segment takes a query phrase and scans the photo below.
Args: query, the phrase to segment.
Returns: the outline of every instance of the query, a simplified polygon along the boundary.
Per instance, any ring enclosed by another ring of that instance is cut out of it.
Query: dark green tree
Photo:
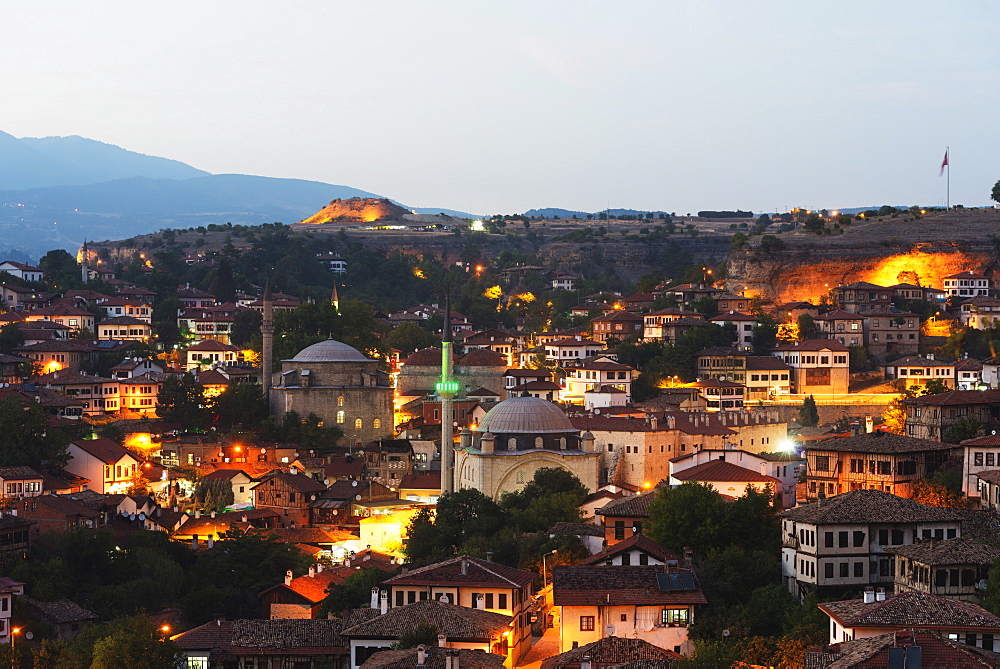
[[[145,616],[139,616],[135,618],[116,621],[109,625],[109,634],[96,640],[93,646],[93,658],[90,669],[117,669],[121,667],[128,667],[136,669],[158,669],[175,665],[179,656],[179,648],[163,635],[154,621]]]
[[[12,353],[18,347],[24,343],[24,336],[22,331],[17,323],[9,323],[0,328],[0,352],[5,353]]]
[[[208,424],[209,414],[203,388],[190,374],[185,374],[179,377],[169,377],[163,384],[157,398],[157,416],[165,420],[181,423],[184,429],[202,429]]]
[[[46,464],[63,467],[69,459],[67,448],[70,438],[63,430],[48,425],[50,415],[35,402],[19,397],[9,397],[0,401],[0,465],[5,466],[27,465],[34,466]]]
[[[218,264],[208,275],[208,284],[207,291],[215,296],[219,303],[231,302],[235,301],[236,288],[230,263],[229,258],[223,255],[219,257]]]
[[[388,347],[398,349],[408,354],[416,350],[438,345],[441,339],[414,323],[403,323],[388,333],[385,340]]]
[[[809,313],[803,313],[797,318],[798,330],[798,340],[803,341],[813,338],[816,335],[817,327],[813,318]]]
[[[261,333],[262,314],[254,310],[241,310],[236,312],[233,315],[234,320],[230,337],[231,343],[238,346],[244,347],[248,346],[255,337]]]
[[[361,608],[370,605],[371,589],[392,575],[378,568],[370,568],[357,571],[349,575],[343,584],[332,587],[321,605],[321,616],[330,613],[339,614],[344,611],[356,608]]]
[[[203,480],[198,482],[195,491],[195,498],[206,510],[223,511],[225,508],[234,503],[234,495],[231,482],[227,480]]]
[[[708,485],[688,482],[674,488],[664,488],[659,490],[649,509],[651,527],[648,534],[654,541],[677,552],[688,546],[698,552],[704,552],[714,547],[727,544],[729,531],[726,503],[718,493]]]
[[[213,426],[223,430],[230,430],[236,425],[241,425],[246,428],[253,428],[259,426],[268,416],[268,408],[262,397],[262,388],[259,384],[231,383],[223,393],[213,399],[211,409],[213,417]]]
[[[935,395],[947,392],[949,389],[942,379],[931,379],[925,382],[921,395]]]
[[[802,425],[808,427],[814,427],[818,425],[819,417],[817,406],[814,397],[811,395],[803,401],[803,404],[799,411],[798,422]]]
[[[991,199],[996,202],[1000,203],[1000,181],[997,181],[994,185],[991,191]]]
[[[757,318],[757,322],[752,331],[753,351],[754,355],[761,356],[769,355],[776,342],[776,337],[778,329],[777,321],[770,315],[761,313]]]
[[[53,249],[40,258],[38,267],[43,270],[46,283],[59,289],[64,290],[78,287],[82,285],[81,267],[70,253],[62,249]]]

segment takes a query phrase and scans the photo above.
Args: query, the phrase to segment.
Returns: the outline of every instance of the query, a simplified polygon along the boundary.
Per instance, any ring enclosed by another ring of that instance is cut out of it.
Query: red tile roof
[[[385,583],[391,585],[433,585],[452,584],[463,586],[496,587],[502,588],[513,587],[519,588],[534,581],[535,573],[468,556],[462,556],[410,571],[405,574],[388,579]],[[466,564],[466,573],[462,573],[462,562]]]
[[[717,482],[749,482],[778,484],[780,480],[722,460],[713,460],[708,462],[673,473],[672,477],[681,481]]]
[[[663,566],[555,566],[552,571],[553,595],[554,604],[558,606],[594,606],[619,604],[641,606],[679,604],[703,604],[707,601],[692,573],[686,571],[675,574],[665,573]],[[665,586],[661,577],[683,575],[692,587],[685,589],[671,589]]]

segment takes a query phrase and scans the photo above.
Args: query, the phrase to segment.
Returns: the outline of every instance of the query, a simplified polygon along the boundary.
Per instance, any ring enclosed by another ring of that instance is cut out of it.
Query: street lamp
[[[553,550],[547,553],[543,554],[542,558],[543,564],[543,590],[547,585],[546,557],[557,553],[557,549],[553,549]]]
[[[21,628],[17,627],[13,627],[11,630],[11,668],[14,669],[16,663],[15,644],[16,636],[21,633]]]

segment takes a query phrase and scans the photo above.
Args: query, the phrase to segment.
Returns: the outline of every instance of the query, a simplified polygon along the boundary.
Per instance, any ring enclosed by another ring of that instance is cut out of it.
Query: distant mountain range
[[[214,175],[178,161],[141,154],[83,137],[16,138],[0,131],[0,254],[36,258],[55,247],[75,250],[86,239],[121,239],[166,228],[184,228],[212,223],[257,224],[275,222],[294,223],[315,213],[334,198],[385,197],[347,186],[312,181],[233,174]],[[473,215],[446,208],[405,208],[432,215],[440,212],[469,219]]]

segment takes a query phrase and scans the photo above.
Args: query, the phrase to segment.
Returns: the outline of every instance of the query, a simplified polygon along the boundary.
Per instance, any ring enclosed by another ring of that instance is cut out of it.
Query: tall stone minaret
[[[85,239],[82,250],[81,273],[81,277],[83,284],[87,284],[89,277],[89,254],[87,241]]]
[[[273,321],[273,306],[270,285],[270,279],[268,279],[263,297],[263,317],[261,326],[262,340],[262,376],[263,398],[269,407],[269,402],[273,361],[272,356],[274,326]]]
[[[454,479],[454,461],[452,401],[458,390],[458,382],[453,379],[452,335],[450,317],[450,294],[446,292],[444,322],[442,336],[442,364],[441,381],[435,386],[442,401],[441,420],[441,494],[455,492]]]
[[[339,297],[338,293],[337,282],[335,281],[333,285],[333,288],[331,302],[339,314]]]

